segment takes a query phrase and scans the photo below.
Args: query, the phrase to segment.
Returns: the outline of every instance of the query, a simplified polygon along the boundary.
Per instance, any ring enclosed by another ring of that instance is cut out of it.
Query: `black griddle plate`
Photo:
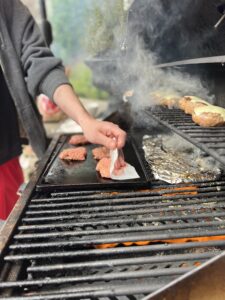
[[[87,157],[85,161],[68,163],[61,160],[58,156],[63,149],[69,148],[73,148],[74,146],[69,145],[68,142],[70,135],[62,135],[59,139],[54,150],[53,151],[49,162],[36,187],[36,191],[70,190],[76,189],[77,190],[82,189],[109,188],[142,187],[149,185],[148,174],[136,147],[130,136],[128,138],[126,144],[123,150],[124,152],[125,160],[135,168],[140,177],[139,179],[135,179],[118,181],[109,179],[103,179],[95,169],[97,162],[93,157],[92,150],[100,145],[86,144],[87,153]]]

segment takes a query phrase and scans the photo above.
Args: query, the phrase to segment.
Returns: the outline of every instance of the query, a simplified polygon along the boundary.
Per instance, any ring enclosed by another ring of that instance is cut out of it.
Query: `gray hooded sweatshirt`
[[[38,94],[43,93],[52,99],[56,88],[62,84],[69,84],[67,77],[65,76],[64,69],[60,59],[54,57],[52,53],[45,43],[42,35],[32,16],[27,8],[22,4],[20,0],[0,0],[0,63],[7,85],[16,107],[19,119],[27,135],[31,145],[40,159],[46,149],[46,135],[35,103],[35,99]]]

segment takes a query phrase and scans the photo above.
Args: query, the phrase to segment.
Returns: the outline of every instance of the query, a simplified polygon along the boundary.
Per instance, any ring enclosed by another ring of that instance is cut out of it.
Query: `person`
[[[90,142],[103,145],[110,149],[121,148],[125,145],[126,133],[115,124],[109,122],[96,120],[86,111],[65,75],[61,60],[55,57],[45,43],[40,31],[27,7],[19,0],[0,0],[0,115],[0,219],[5,220],[8,216],[17,201],[16,191],[23,181],[23,176],[21,168],[19,164],[18,158],[21,153],[21,147],[19,127],[24,129],[32,147],[39,159],[43,156],[47,146],[46,137],[42,122],[34,100],[39,94],[43,93],[51,99],[59,106],[59,108],[80,125],[85,136]]]

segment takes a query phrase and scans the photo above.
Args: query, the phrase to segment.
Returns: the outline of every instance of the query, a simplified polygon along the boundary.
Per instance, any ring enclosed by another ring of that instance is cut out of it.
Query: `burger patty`
[[[85,147],[76,147],[78,148],[73,148],[65,149],[59,154],[59,158],[63,160],[77,161],[81,161],[85,160],[87,155],[87,151]]]
[[[75,135],[71,136],[71,137],[68,143],[72,145],[84,145],[89,143],[88,141],[84,135]]]
[[[98,171],[100,173],[101,177],[106,178],[110,178],[110,167],[111,159],[106,157],[105,157],[101,159],[100,159],[98,163],[97,162],[96,171]]]
[[[211,104],[205,101],[200,98],[199,98],[192,96],[184,96],[184,97],[180,99],[179,104],[180,109],[181,109],[187,114],[193,115],[191,114],[193,113],[195,108],[208,106]]]
[[[203,127],[210,127],[221,126],[225,124],[224,119],[219,115],[221,114],[206,112],[201,113],[203,114],[197,115],[194,113],[192,114],[192,118],[193,122],[194,122],[199,125]]]
[[[105,157],[109,158],[110,156],[110,150],[105,147],[96,147],[98,148],[94,148],[92,151],[92,152],[94,159],[99,160],[100,160]]]

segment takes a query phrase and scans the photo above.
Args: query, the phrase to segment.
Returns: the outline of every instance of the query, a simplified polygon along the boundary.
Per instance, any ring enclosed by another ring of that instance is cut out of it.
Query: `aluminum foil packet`
[[[198,156],[193,151],[185,150],[185,147],[180,148],[176,148],[177,138],[173,148],[169,146],[163,141],[162,137],[157,137],[143,136],[143,149],[145,154],[145,158],[148,163],[153,175],[155,179],[161,180],[172,184],[205,181],[215,180],[219,178],[221,174],[220,168],[209,166],[209,164],[207,168],[207,161],[204,161],[204,158],[195,158]],[[199,149],[195,150],[199,152]]]

